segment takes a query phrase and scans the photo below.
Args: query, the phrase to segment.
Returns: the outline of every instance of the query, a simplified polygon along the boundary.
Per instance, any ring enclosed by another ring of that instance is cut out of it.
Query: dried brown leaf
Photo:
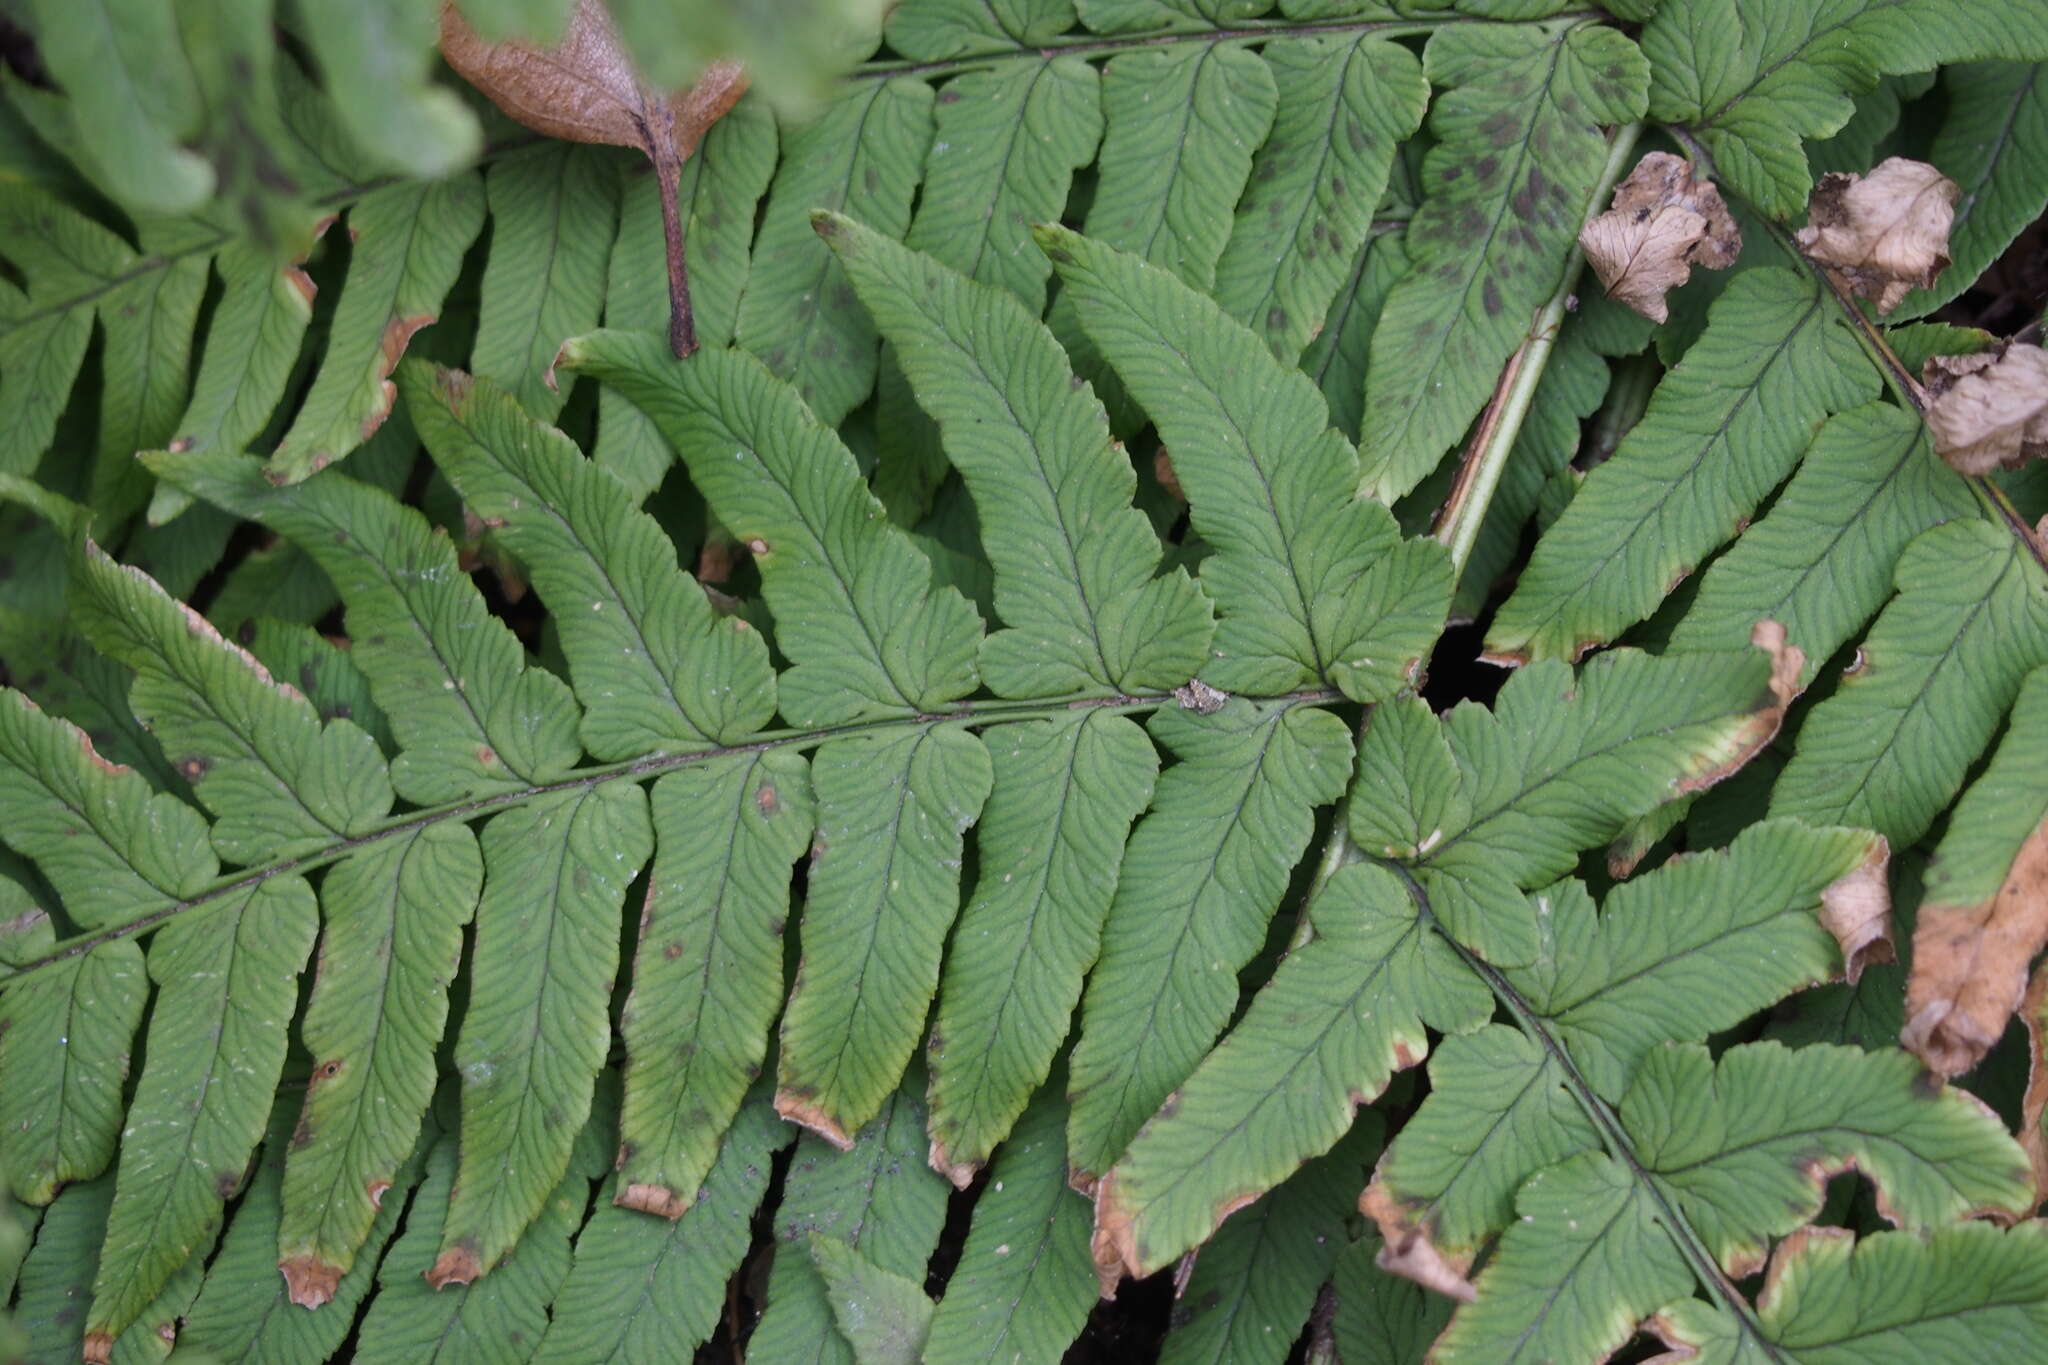
[[[1902,1043],[1936,1073],[1951,1077],[1972,1069],[1999,1038],[2025,993],[2028,965],[2048,942],[2048,822],[2042,823],[2022,844],[1999,890],[1987,900],[1973,905],[1922,904],[1915,929],[1913,970],[1909,980]]]
[[[2008,343],[1996,350],[1967,356],[1935,356],[1926,361],[1922,378],[1929,400],[1925,417],[1938,454],[1952,467],[1967,475],[1983,475],[2001,467],[2015,467],[2027,459],[2048,455],[2048,354],[2038,345]]]
[[[1611,297],[1644,317],[1660,323],[1667,319],[1666,293],[1688,281],[1693,265],[1722,270],[1733,264],[1741,250],[1741,234],[1714,184],[1695,178],[1690,161],[1661,151],[1646,154],[1616,191],[1611,208],[1587,224],[1579,235],[1579,245]]]
[[[853,1138],[836,1118],[806,1094],[787,1090],[778,1090],[774,1097],[774,1106],[778,1114],[785,1120],[796,1124],[817,1135],[840,1151],[852,1150]]]
[[[448,64],[517,122],[550,136],[573,141],[638,148],[651,159],[659,182],[670,277],[672,350],[681,358],[696,348],[694,325],[690,313],[682,226],[677,201],[681,165],[695,152],[705,133],[744,93],[749,79],[738,62],[716,62],[686,91],[660,91],[643,84],[600,0],[579,0],[561,43],[545,50],[515,42],[489,43],[481,39],[450,3],[441,9],[441,51]]]
[[[1405,1207],[1375,1178],[1359,1198],[1359,1210],[1377,1223],[1384,1242],[1375,1262],[1380,1268],[1464,1303],[1476,1300],[1476,1291],[1468,1278],[1470,1256],[1447,1256],[1432,1242],[1428,1228],[1413,1221]]]
[[[2036,1204],[2048,1197],[2048,1133],[2043,1132],[2043,1119],[2048,1116],[2048,964],[2044,964],[2033,976],[2023,999],[2020,1012],[2029,1037],[2029,1077],[2023,1099],[2018,1137],[2031,1166]]]
[[[1950,259],[1946,250],[1959,188],[1931,165],[1893,156],[1863,176],[1837,172],[1824,175],[1809,200],[1809,223],[1795,238],[1807,258],[1833,268],[1855,295],[1875,301],[1879,313],[1888,313],[1914,288],[1929,288]]]
[[[1896,950],[1891,935],[1890,902],[1887,875],[1890,847],[1882,837],[1875,839],[1870,857],[1822,891],[1819,918],[1841,947],[1846,982],[1855,984],[1866,966],[1896,960]]]

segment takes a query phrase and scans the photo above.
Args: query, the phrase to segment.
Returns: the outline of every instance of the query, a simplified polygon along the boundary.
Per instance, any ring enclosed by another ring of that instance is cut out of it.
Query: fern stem
[[[945,76],[1016,59],[1050,60],[1065,55],[1097,56],[1190,43],[1211,44],[1233,40],[1254,41],[1279,37],[1345,36],[1370,34],[1390,38],[1422,36],[1451,25],[1499,23],[1495,20],[1462,15],[1447,15],[1439,18],[1396,21],[1366,20],[1309,22],[1253,21],[1231,28],[1196,28],[1177,31],[1109,36],[1078,33],[1040,44],[934,60],[889,60],[864,63],[849,74],[851,79],[885,79],[896,76]],[[1602,11],[1587,9],[1549,16],[1545,23],[1606,19]]]
[[[64,940],[45,956],[26,962],[0,980],[0,995],[61,963],[111,941],[132,937],[278,876],[312,872],[363,848],[446,821],[477,819],[551,794],[586,789],[617,780],[640,781],[721,757],[780,749],[803,751],[839,738],[946,725],[969,727],[1056,717],[1087,708],[1120,714],[1146,712],[1177,703],[1173,694],[1074,697],[1042,700],[986,700],[963,703],[947,711],[895,717],[813,729],[765,732],[748,743],[675,754],[661,753],[576,772],[562,779],[398,815],[362,834],[338,839],[319,849],[259,867],[230,873],[204,890],[123,923]],[[1344,702],[1342,694],[1330,689],[1306,689],[1250,701],[1325,705]]]
[[[1486,982],[1493,995],[1560,1068],[1571,1095],[1602,1135],[1602,1142],[1609,1155],[1625,1166],[1659,1211],[1660,1219],[1712,1299],[1750,1336],[1764,1359],[1790,1365],[1754,1318],[1753,1307],[1734,1285],[1678,1207],[1655,1182],[1634,1151],[1629,1135],[1611,1106],[1595,1090],[1558,1039],[1544,1025],[1540,1017],[1499,969],[1484,961],[1451,935],[1434,915],[1427,893],[1407,867],[1397,861],[1369,858],[1402,881],[1424,926],[1439,935],[1469,970]]]
[[[1534,319],[1527,337],[1510,361],[1464,455],[1458,475],[1438,518],[1434,536],[1450,550],[1454,573],[1460,573],[1467,562],[1550,357],[1565,313],[1570,307],[1583,264],[1583,254],[1575,246],[1567,258],[1559,286]],[[1610,139],[1609,154],[1582,218],[1582,226],[1603,210],[1632,155],[1643,126],[1639,121],[1619,127]]]

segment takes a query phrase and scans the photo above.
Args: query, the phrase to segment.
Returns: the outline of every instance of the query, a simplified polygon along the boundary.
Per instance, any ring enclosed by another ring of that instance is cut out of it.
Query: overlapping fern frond
[[[427,74],[433,5],[298,6],[275,47],[262,3],[221,8],[215,38],[263,54],[231,99],[212,72],[88,92],[90,62],[136,70],[162,32],[89,27],[35,6],[53,91],[9,79],[12,184],[0,198],[0,663],[0,1167],[32,1230],[19,1255],[0,1207],[0,1287],[31,1359],[162,1360],[174,1342],[225,1360],[667,1361],[724,1332],[758,1361],[1056,1361],[1123,1277],[1186,1273],[1163,1359],[1282,1360],[1294,1339],[1348,1361],[1604,1359],[1642,1329],[1709,1361],[2018,1357],[2048,1329],[2048,1246],[2034,1172],[2005,1122],[1960,1085],[2017,1003],[1929,993],[1882,959],[1895,911],[1950,933],[2005,932],[2000,899],[2041,858],[2048,607],[2038,473],[1967,479],[1933,455],[1907,362],[1988,344],[1965,328],[1878,325],[1786,232],[1822,155],[1878,154],[1913,91],[1891,77],[1948,66],[1947,123],[1928,153],[1959,182],[1957,268],[1981,268],[2042,208],[2048,10],[1941,0],[1611,4],[1609,17],[1542,0],[907,2],[815,110],[748,99],[714,127],[680,185],[701,351],[670,354],[657,188],[623,156],[504,132],[472,169],[475,117]],[[1593,295],[1572,243],[1648,138],[1666,135],[1722,179],[1749,243],[1739,270],[1687,284],[1656,329]],[[1477,618],[1512,675],[1495,700],[1433,711],[1417,694],[1448,621]],[[745,35],[659,57],[662,6],[614,0],[620,28],[668,76]],[[547,34],[566,4],[462,6],[492,33]],[[1875,1190],[1859,1238],[1825,1192],[1851,1168]],[[370,63],[376,22],[424,29]],[[1909,297],[1916,318],[1960,292],[1952,278]],[[728,1311],[726,1284],[744,1273],[758,1321]],[[285,169],[228,174],[251,146]],[[967,1228],[935,1264],[952,1199]],[[1392,1089],[1427,1063],[1419,1105]]]

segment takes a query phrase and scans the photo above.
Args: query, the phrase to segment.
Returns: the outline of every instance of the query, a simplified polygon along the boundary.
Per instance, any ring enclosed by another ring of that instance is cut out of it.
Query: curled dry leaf
[[[1908,986],[1902,1043],[1938,1074],[1955,1076],[1971,1069],[1998,1040],[2026,992],[2028,963],[2048,944],[2048,821],[2043,821],[2021,845],[1997,891],[1988,900],[1967,905],[1924,903],[1915,929],[1913,970]]]
[[[1476,1291],[1467,1276],[1470,1265],[1470,1256],[1448,1257],[1432,1242],[1427,1227],[1414,1222],[1398,1200],[1375,1178],[1359,1199],[1360,1211],[1375,1220],[1384,1242],[1375,1259],[1380,1268],[1466,1304],[1476,1300]]]
[[[1841,947],[1846,982],[1855,984],[1866,966],[1896,960],[1896,951],[1891,935],[1890,903],[1887,876],[1889,844],[1878,836],[1868,858],[1822,891],[1819,918]]]
[[[1937,451],[1950,466],[1967,475],[1980,475],[2048,454],[2048,354],[2038,345],[2008,343],[1996,350],[1969,356],[1937,356],[1928,360],[1922,375],[1929,401],[1925,417]]]
[[[662,92],[643,85],[600,0],[579,0],[562,42],[546,50],[514,42],[486,43],[473,31],[450,3],[441,9],[441,51],[448,64],[516,121],[543,134],[568,140],[639,148],[652,160],[659,184],[670,279],[672,351],[680,358],[697,348],[688,292],[683,230],[677,200],[681,166],[694,153],[707,130],[732,107],[747,87],[747,74],[737,62],[714,62],[688,90]]]
[[[2044,1117],[2048,1117],[2048,964],[2044,964],[2033,976],[2021,1004],[2021,1018],[2029,1037],[2029,1078],[2022,1102],[2018,1139],[2027,1155],[2032,1172],[2036,1201],[2048,1199],[2048,1134],[2043,1131]]]
[[[1950,259],[1946,250],[1959,188],[1929,164],[1893,156],[1865,175],[1830,173],[1822,177],[1809,200],[1809,224],[1795,236],[1799,247],[1810,259],[1833,268],[1854,294],[1874,301],[1880,313],[1890,313],[1912,288],[1929,288]]]
[[[1694,265],[1721,270],[1734,264],[1742,246],[1739,230],[1714,184],[1695,178],[1692,162],[1667,153],[1653,152],[1645,155],[1616,191],[1611,208],[1584,226],[1578,243],[1611,297],[1644,317],[1660,323],[1667,319],[1666,293],[1686,282]]]

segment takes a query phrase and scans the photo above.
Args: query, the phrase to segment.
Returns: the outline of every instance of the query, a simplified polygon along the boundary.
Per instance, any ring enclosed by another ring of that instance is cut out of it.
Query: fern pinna
[[[2027,0],[1477,0],[906,0],[863,38],[686,4],[699,44],[643,2],[464,0],[478,35],[546,44],[564,22],[612,22],[650,80],[674,87],[713,49],[745,56],[766,86],[713,125],[677,182],[700,351],[670,353],[660,184],[620,150],[533,138],[432,73],[433,4],[154,6],[30,4],[36,66],[0,85],[0,665],[0,1170],[0,1359],[565,1362],[681,1360],[713,1338],[757,1361],[1017,1361],[1146,1356],[1097,1303],[1157,1274],[1176,1297],[1156,1353],[1169,1361],[1598,1361],[1652,1337],[1677,1361],[2028,1360],[2048,1336],[2041,1121],[2043,997],[2048,618],[2043,392],[2019,391],[1988,462],[1960,458],[1942,404],[2029,362],[2027,343],[1936,320],[2048,203],[2048,6]],[[1947,268],[1829,257],[1823,219],[1900,154],[1930,158]],[[1513,672],[1488,703],[1426,704],[1427,665],[1469,639]]]

